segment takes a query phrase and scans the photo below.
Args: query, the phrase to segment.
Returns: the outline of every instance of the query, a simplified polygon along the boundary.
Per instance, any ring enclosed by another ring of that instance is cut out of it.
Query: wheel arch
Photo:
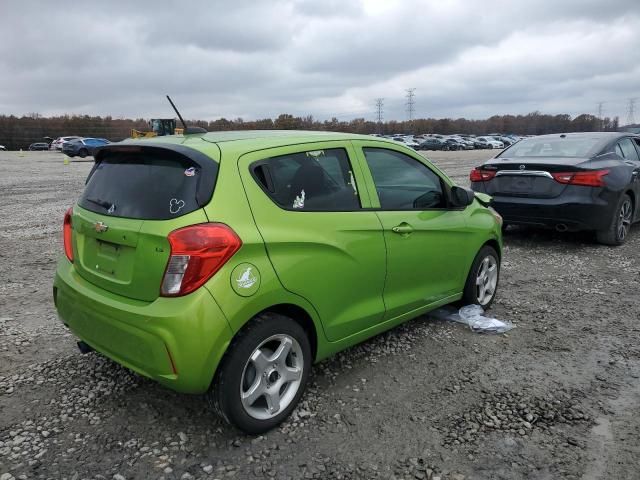
[[[234,333],[233,338],[241,334],[254,320],[258,316],[265,313],[276,313],[287,317],[301,326],[307,334],[311,345],[313,359],[316,358],[318,346],[318,328],[315,323],[312,316],[302,307],[296,304],[290,303],[279,303],[264,308],[256,312]]]
[[[638,213],[636,209],[637,205],[637,201],[635,193],[631,188],[627,188],[625,192],[624,193],[628,195],[630,197],[632,204],[634,216],[635,214],[636,218]]]
[[[488,246],[492,247],[497,253],[499,258],[499,260],[501,260],[502,252],[499,244],[497,240],[495,239],[490,239],[484,243],[480,248],[478,251],[482,249],[483,247]]]

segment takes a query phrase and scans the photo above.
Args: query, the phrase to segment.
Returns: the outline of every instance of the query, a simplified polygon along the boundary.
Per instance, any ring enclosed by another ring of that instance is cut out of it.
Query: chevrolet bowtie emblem
[[[98,233],[103,233],[107,231],[109,227],[105,224],[102,222],[96,222],[94,225],[95,231]]]

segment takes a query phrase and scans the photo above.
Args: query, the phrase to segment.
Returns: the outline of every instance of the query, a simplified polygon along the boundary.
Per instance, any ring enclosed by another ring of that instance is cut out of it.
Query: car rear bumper
[[[54,300],[60,318],[76,336],[96,350],[120,364],[175,390],[187,393],[202,393],[208,389],[218,364],[232,337],[232,332],[224,315],[208,291],[202,287],[188,296],[173,298],[159,298],[150,303],[126,298],[101,289],[83,279],[75,270],[74,265],[63,258],[59,261],[54,284]]]
[[[492,207],[502,215],[505,223],[547,227],[563,230],[577,231],[582,230],[600,230],[605,229],[609,226],[616,204],[615,198],[612,194],[609,201],[597,196],[590,195],[586,192],[570,192],[555,198],[546,199],[493,195]],[[584,189],[586,187],[571,187],[566,190]]]

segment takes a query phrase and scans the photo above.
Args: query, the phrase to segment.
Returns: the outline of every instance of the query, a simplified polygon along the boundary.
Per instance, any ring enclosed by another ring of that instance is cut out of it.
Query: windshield
[[[510,157],[557,157],[580,158],[590,157],[597,153],[603,145],[603,138],[586,136],[566,137],[546,137],[536,137],[522,140],[511,147],[499,156]]]

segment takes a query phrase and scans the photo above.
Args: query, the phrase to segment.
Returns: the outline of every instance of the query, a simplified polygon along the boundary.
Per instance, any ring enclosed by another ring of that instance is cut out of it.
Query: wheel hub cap
[[[617,233],[619,240],[624,240],[626,237],[631,224],[632,210],[631,200],[626,200],[621,207],[619,214]]]
[[[242,375],[240,389],[240,399],[245,410],[251,417],[262,420],[270,419],[277,415],[291,404],[300,387],[303,371],[304,361],[301,347],[295,338],[283,334],[270,337],[261,343],[253,352],[245,365]]]
[[[498,263],[496,258],[491,255],[487,255],[482,261],[478,270],[476,281],[476,297],[479,304],[483,306],[488,304],[494,296],[496,290],[498,279]]]

